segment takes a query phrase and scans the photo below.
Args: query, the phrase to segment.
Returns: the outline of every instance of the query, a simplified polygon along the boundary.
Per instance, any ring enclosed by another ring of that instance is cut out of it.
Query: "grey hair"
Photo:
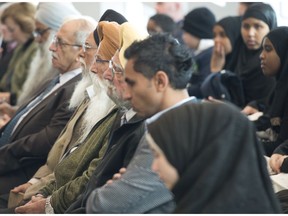
[[[77,21],[78,27],[74,34],[75,38],[75,43],[78,44],[84,44],[86,39],[89,35],[90,33],[94,31],[97,25],[97,22],[91,17],[86,16],[82,16],[71,20]],[[67,22],[70,21],[69,19]]]

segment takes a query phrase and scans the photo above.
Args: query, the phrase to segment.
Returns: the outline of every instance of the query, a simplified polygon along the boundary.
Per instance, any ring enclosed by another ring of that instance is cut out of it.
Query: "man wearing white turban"
[[[59,73],[52,65],[52,52],[49,51],[49,47],[53,37],[59,29],[63,22],[71,18],[77,17],[81,15],[75,8],[72,3],[64,2],[40,2],[37,7],[35,15],[35,29],[34,33],[35,41],[39,43],[38,49],[30,65],[29,72],[24,84],[23,83],[22,91],[17,100],[17,106],[12,106],[5,102],[0,104],[0,112],[2,116],[0,120],[0,128],[7,123],[17,110],[19,106],[20,106],[36,94],[38,89],[48,80],[58,75]]]
[[[50,79],[58,74],[52,66],[52,54],[49,50],[49,46],[52,40],[53,35],[57,32],[64,21],[70,18],[77,17],[81,15],[79,11],[74,7],[72,3],[66,2],[40,2],[37,7],[35,18],[36,29],[34,33],[35,40],[39,43],[39,48],[30,66],[30,70],[27,78],[23,86],[23,90],[19,97],[17,101],[17,105],[22,105],[24,101],[30,98],[36,89],[44,83],[48,78]]]

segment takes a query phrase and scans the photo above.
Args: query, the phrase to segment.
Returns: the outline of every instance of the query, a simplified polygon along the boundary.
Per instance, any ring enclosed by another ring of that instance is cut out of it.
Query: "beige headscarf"
[[[120,47],[120,26],[119,24],[115,22],[101,21],[98,25],[97,29],[100,42],[98,51],[98,55],[100,55],[103,60],[109,60],[113,57],[115,53]]]
[[[128,22],[124,22],[126,23],[121,24],[120,29],[120,38],[121,42],[119,56],[120,62],[122,67],[125,68],[127,61],[124,56],[124,53],[127,48],[135,41],[137,40],[141,40],[145,39],[148,35],[148,33],[142,33],[134,26],[130,23]]]

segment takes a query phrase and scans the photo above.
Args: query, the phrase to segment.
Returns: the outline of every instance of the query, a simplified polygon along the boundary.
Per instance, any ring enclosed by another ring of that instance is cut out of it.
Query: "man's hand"
[[[0,128],[1,128],[7,124],[10,120],[11,118],[6,114],[2,115],[4,116],[0,116]]]
[[[8,103],[3,101],[3,102],[0,103],[0,114],[2,115],[6,114],[10,117],[12,117],[16,112],[18,108],[17,106],[13,107],[15,106],[12,106]]]
[[[6,103],[10,104],[10,92],[1,92],[0,95],[0,102],[8,102]]]
[[[26,183],[25,183],[14,188],[15,189],[10,190],[15,193],[19,193],[20,192],[25,193],[28,188],[32,185],[32,184],[28,182]]]
[[[15,211],[15,213],[24,214],[45,214],[45,208],[46,198],[41,197],[37,197],[33,196],[31,200],[31,201],[24,205],[16,208]]]
[[[270,159],[269,162],[269,164],[272,170],[277,173],[280,173],[280,167],[281,167],[283,162],[286,157],[288,157],[288,155],[273,154]]]
[[[106,183],[106,185],[112,184],[113,182],[114,181],[120,179],[122,175],[126,172],[126,168],[121,168],[119,171],[119,173],[114,174],[112,178],[113,179],[108,180]]]

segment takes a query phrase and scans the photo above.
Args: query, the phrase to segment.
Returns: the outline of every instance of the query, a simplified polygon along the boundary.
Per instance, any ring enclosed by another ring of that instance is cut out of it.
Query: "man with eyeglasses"
[[[51,42],[53,36],[59,29],[65,20],[72,16],[80,16],[80,11],[79,13],[72,3],[64,2],[40,2],[37,7],[35,17],[35,30],[33,33],[35,41],[39,43],[39,47],[35,57],[33,59],[28,76],[23,86],[23,90],[19,97],[17,101],[18,106],[22,104],[26,100],[30,98],[32,93],[44,82],[49,78],[50,78],[54,75],[56,76],[57,74],[53,68],[51,60],[52,56],[49,50],[49,46]],[[37,83],[37,85],[34,84]]]
[[[123,98],[130,101],[133,108],[139,116],[146,117],[151,117],[146,122],[152,121],[168,109],[196,99],[189,97],[186,87],[192,73],[192,59],[188,50],[179,44],[177,40],[167,34],[160,35],[156,34],[143,40],[136,41],[126,49],[121,49],[125,54],[125,58],[128,59],[125,65],[125,78],[126,86],[123,94]],[[173,212],[175,205],[172,194],[165,186],[157,174],[151,170],[153,155],[149,148],[144,136],[143,136],[127,168],[123,168],[104,184],[101,170],[95,170],[87,186],[83,195],[68,209],[67,213],[81,213],[85,212],[85,206],[87,213],[138,213],[169,213]],[[114,80],[117,75],[114,66],[119,65],[117,58],[114,57],[110,65],[113,68]],[[124,60],[124,55],[120,53],[119,57],[121,62],[121,55]]]
[[[90,110],[94,110],[94,103],[90,103],[91,99],[98,101],[97,95],[100,95],[97,86],[97,78],[95,74],[90,72],[91,65],[94,63],[94,57],[98,49],[93,36],[93,32],[91,32],[84,43],[81,45],[76,44],[76,47],[82,47],[82,51],[80,54],[80,61],[82,65],[82,78],[75,88],[69,103],[69,109],[71,110],[75,109],[73,115],[55,142],[47,157],[46,163],[37,170],[31,179],[27,182],[14,188],[10,196],[15,197],[24,193],[23,200],[28,200],[50,181],[54,179],[53,171],[67,149],[68,149],[72,146],[77,145],[77,142],[82,142],[87,137],[88,133],[91,129],[103,115],[99,109],[99,112],[93,113]],[[10,203],[8,204],[12,207],[17,205],[17,203]],[[93,116],[86,114],[91,112]],[[102,99],[103,104],[106,103]]]
[[[124,22],[120,27],[121,31],[120,37],[122,47],[116,51],[109,63],[109,68],[104,72],[103,77],[106,81],[106,91],[110,98],[120,107],[122,107],[123,111],[119,112],[110,135],[108,146],[105,155],[93,173],[86,188],[76,202],[73,203],[65,213],[85,213],[85,207],[88,196],[94,189],[102,186],[122,167],[126,167],[129,163],[145,130],[144,118],[140,117],[133,111],[129,102],[123,98],[126,88],[125,77],[125,73],[122,65],[126,65],[126,61],[123,56],[124,50],[135,40],[140,40],[147,36],[148,34],[143,35],[138,32],[135,27],[128,22]],[[121,208],[113,208],[109,213],[124,213]],[[104,199],[99,202],[105,206],[106,204],[106,199],[109,203],[110,199],[103,194]],[[120,204],[123,200],[114,199],[115,205]]]
[[[35,15],[35,29],[33,33],[35,40],[39,44],[35,55],[30,65],[27,77],[23,85],[22,90],[16,102],[15,106],[5,102],[0,104],[0,112],[2,117],[0,120],[0,127],[4,125],[23,103],[30,99],[35,93],[47,80],[52,78],[58,75],[57,70],[53,67],[51,59],[52,59],[52,52],[49,51],[49,47],[52,39],[63,23],[65,19],[67,19],[71,16],[79,16],[80,14],[75,8],[72,3],[60,2],[40,2],[37,7]]]
[[[74,90],[76,84],[81,78],[81,74],[82,70],[80,61],[83,41],[96,26],[92,23],[83,18],[69,20],[64,23],[56,34],[58,38],[67,43],[72,44],[79,44],[80,47],[62,45],[51,43],[49,48],[52,53],[52,60],[53,66],[59,71],[58,83],[54,83],[54,79],[48,82],[41,91],[26,104],[23,105],[7,125],[1,130],[2,134],[0,141],[2,146],[0,149],[0,191],[2,195],[9,193],[9,190],[18,185],[28,181],[45,160],[50,149],[66,124],[72,115],[73,109],[68,110],[68,103]],[[10,126],[23,110],[26,110],[20,117],[13,128],[7,133]],[[53,82],[54,86],[50,86]]]
[[[113,125],[118,109],[114,102],[107,96],[101,76],[108,66],[107,62],[100,62],[93,58],[94,63],[91,69],[96,75],[90,75],[93,81],[93,87],[95,94],[90,100],[89,104],[86,111],[83,115],[82,120],[86,125],[82,124],[82,129],[75,142],[68,147],[54,170],[54,174],[55,178],[53,182],[49,182],[42,188],[38,191],[36,197],[34,196],[30,202],[23,206],[16,208],[16,213],[63,213],[76,199],[87,183],[90,176],[105,152],[109,134]],[[111,59],[116,50],[120,46],[119,33],[119,24],[106,22],[108,26],[104,29],[110,33],[103,40],[107,40],[107,38],[112,38],[111,43],[105,42],[100,42],[95,58],[105,60]],[[93,52],[94,44],[88,43],[93,35],[90,34],[84,46],[85,50],[83,57],[90,52]],[[98,28],[102,28],[99,23],[96,30],[98,35]],[[66,46],[74,46],[76,43],[70,43]],[[58,39],[58,46],[62,43]],[[88,58],[91,58],[90,53]],[[102,40],[102,36],[99,37]]]

